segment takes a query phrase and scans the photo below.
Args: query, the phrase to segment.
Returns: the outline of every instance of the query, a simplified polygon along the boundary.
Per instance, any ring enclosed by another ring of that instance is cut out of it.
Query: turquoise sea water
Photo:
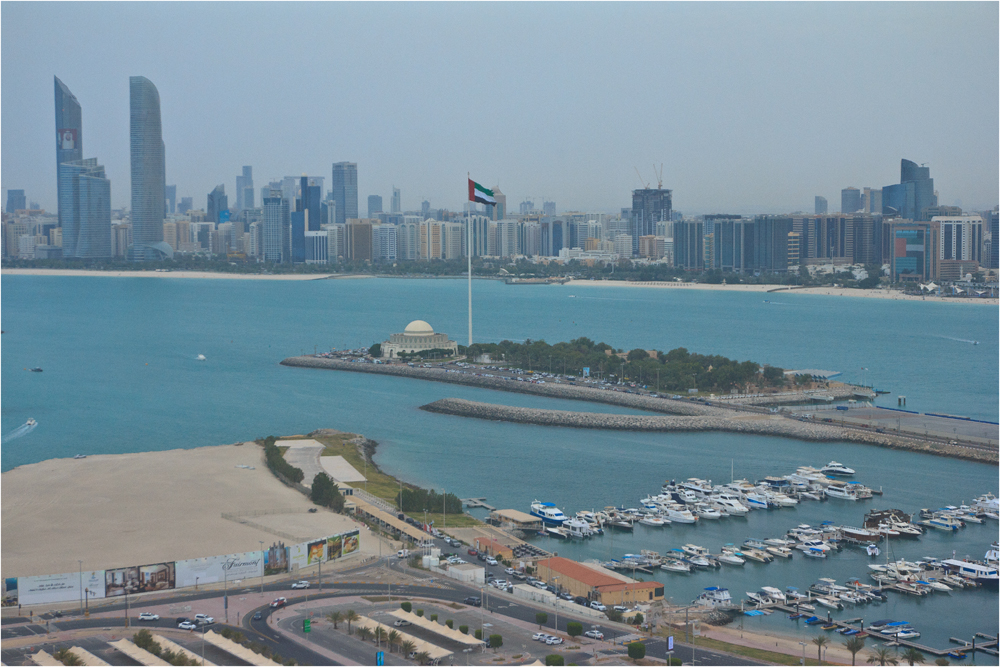
[[[31,417],[39,427],[2,446],[2,470],[52,457],[196,447],[329,427],[362,433],[380,442],[377,460],[386,470],[414,483],[471,496],[487,496],[492,505],[526,510],[533,499],[551,500],[568,512],[614,504],[633,506],[669,478],[697,477],[728,481],[730,474],[754,479],[836,459],[858,469],[858,480],[885,490],[884,498],[864,503],[806,503],[798,507],[693,527],[638,528],[632,537],[608,536],[576,544],[539,542],[565,555],[606,559],[645,548],[663,551],[692,541],[717,551],[723,543],[776,535],[799,523],[858,523],[868,507],[898,507],[907,511],[956,503],[997,488],[997,467],[842,443],[811,443],[727,434],[625,434],[486,422],[421,412],[418,406],[447,396],[515,405],[623,412],[618,408],[405,379],[281,367],[280,359],[303,352],[370,345],[418,318],[465,342],[465,282],[456,280],[331,280],[306,282],[2,276],[2,434],[9,434]],[[508,286],[492,281],[475,282],[476,340],[541,339],[553,342],[584,336],[624,348],[690,349],[790,368],[839,369],[847,380],[866,380],[893,392],[879,401],[894,406],[896,394],[906,394],[909,408],[998,420],[998,331],[996,307],[783,294],[766,305],[761,294],[609,287]],[[840,616],[895,617],[916,623],[931,646],[978,630],[996,634],[997,594],[966,591],[919,600],[901,598]],[[682,577],[659,573],[675,602],[691,600],[705,585],[727,585],[737,597],[762,585],[806,587],[820,576],[865,576],[865,556],[848,550],[826,561],[779,562]],[[948,535],[937,533],[893,547],[898,557],[981,555],[997,536],[996,522]],[[750,621],[791,632],[795,623],[772,617]]]

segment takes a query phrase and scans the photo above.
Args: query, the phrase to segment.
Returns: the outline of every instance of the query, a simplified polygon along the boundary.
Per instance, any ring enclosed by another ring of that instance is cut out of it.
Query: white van
[[[411,552],[407,549],[402,549],[398,551],[397,552],[397,558],[404,559],[409,557],[410,553]]]

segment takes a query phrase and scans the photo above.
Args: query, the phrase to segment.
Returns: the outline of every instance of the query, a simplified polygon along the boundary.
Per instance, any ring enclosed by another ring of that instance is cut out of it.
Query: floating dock
[[[486,497],[482,497],[478,498],[460,499],[464,506],[471,508],[484,508],[490,511],[496,511],[496,508],[486,503]]]

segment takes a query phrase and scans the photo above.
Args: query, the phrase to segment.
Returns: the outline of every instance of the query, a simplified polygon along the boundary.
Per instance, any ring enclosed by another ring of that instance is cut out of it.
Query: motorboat
[[[690,524],[694,523],[699,519],[691,511],[678,506],[667,506],[664,511],[666,517],[672,522]]]
[[[203,354],[198,354],[196,358],[196,360],[201,361],[205,361],[206,359],[205,355]]]
[[[770,538],[763,540],[764,545],[769,545],[781,547],[790,547],[795,545],[797,543],[795,541],[786,539],[778,538]]]
[[[882,631],[891,624],[895,622],[891,619],[882,619],[869,624],[868,629],[873,631],[880,632]]]
[[[884,628],[881,630],[882,634],[897,635],[901,632],[912,629],[910,622],[904,621],[897,622],[893,621],[886,624]]]
[[[922,524],[936,529],[950,531],[955,531],[964,526],[961,520],[945,513],[934,513],[931,518],[921,523]]]
[[[661,563],[660,568],[662,570],[673,572],[677,572],[690,573],[692,569],[689,564],[677,559],[668,558]]]
[[[753,592],[747,591],[746,594],[749,599],[757,605],[761,605],[772,604],[774,601],[769,598],[763,591]]]
[[[570,537],[582,538],[591,537],[594,533],[589,523],[579,518],[569,518],[562,524],[562,528],[567,532]]]
[[[694,514],[701,519],[719,519],[723,516],[718,510],[713,508],[706,504],[701,504],[695,505]]]
[[[87,458],[87,455],[82,454],[78,454],[73,457],[75,459],[83,459]]]
[[[706,499],[710,504],[720,511],[724,511],[730,515],[745,516],[750,510],[740,500],[736,495],[725,492],[718,492]]]
[[[570,535],[566,529],[561,526],[544,526],[544,534],[548,536],[553,537],[560,539],[568,539]]]
[[[917,583],[927,585],[932,589],[936,591],[943,592],[951,592],[953,589],[949,586],[935,579],[931,578],[927,580],[918,580]]]
[[[860,542],[865,542],[872,543],[877,542],[880,538],[879,534],[870,531],[866,529],[847,526],[841,526],[839,531],[843,537]]]
[[[853,488],[845,482],[833,482],[824,489],[825,495],[830,498],[855,501],[858,500],[858,496]]]
[[[821,468],[819,472],[829,475],[834,475],[849,476],[855,474],[855,470],[835,461],[832,461]]]
[[[916,631],[911,628],[905,628],[896,633],[895,635],[897,639],[902,639],[906,640],[913,639],[920,637],[922,634]]]
[[[706,557],[711,555],[708,549],[700,546],[688,543],[682,546],[681,550],[685,553],[691,556],[697,556]]]
[[[733,545],[727,545],[722,548],[721,554],[716,557],[721,563],[732,565],[744,565],[746,561],[739,554],[739,553]]]
[[[541,519],[546,525],[557,526],[561,526],[567,519],[564,513],[551,502],[541,502],[536,500],[531,503],[530,510],[530,514]]]
[[[671,522],[650,514],[645,514],[639,520],[639,524],[656,527],[661,527]]]
[[[842,603],[830,597],[822,596],[818,596],[814,598],[814,601],[821,605],[832,609],[843,610],[844,607]]]
[[[787,547],[783,547],[768,545],[765,550],[768,553],[776,557],[791,559],[793,556],[793,551]]]
[[[693,604],[719,609],[731,609],[735,607],[728,589],[714,586],[705,588],[703,593],[696,598],[692,603]]]
[[[764,593],[772,600],[783,604],[787,602],[786,595],[779,589],[773,587],[765,586],[760,589]]]
[[[768,546],[766,542],[762,540],[755,538],[749,538],[744,541],[743,546],[747,548],[757,549],[763,551]]]
[[[786,588],[785,594],[786,598],[791,602],[795,602],[797,600],[805,600],[810,599],[808,595],[804,594],[795,587],[790,586]]]
[[[820,558],[827,558],[826,552],[820,549],[814,548],[810,548],[803,551],[803,552],[806,557],[822,559]]]
[[[693,492],[698,498],[705,498],[709,496],[713,493],[713,487],[710,480],[706,481],[698,478],[689,478],[689,479],[677,485],[679,489],[686,489]]]
[[[814,539],[804,541],[795,546],[796,549],[804,551],[813,550],[818,550],[826,552],[831,550],[831,546],[822,540]]]

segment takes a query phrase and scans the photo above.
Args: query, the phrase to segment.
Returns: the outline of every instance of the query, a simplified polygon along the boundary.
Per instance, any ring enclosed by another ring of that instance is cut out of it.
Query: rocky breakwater
[[[450,398],[423,405],[420,409],[430,412],[488,420],[551,426],[629,431],[678,432],[712,431],[794,438],[798,440],[823,442],[844,441],[915,451],[985,462],[997,463],[997,452],[940,444],[826,424],[813,424],[776,416],[748,415],[721,410],[697,416],[623,415],[599,413],[588,413],[507,406]]]
[[[483,375],[445,367],[435,367],[427,368],[402,364],[376,364],[369,361],[351,361],[306,355],[284,359],[281,364],[287,366],[313,368],[388,375],[471,386],[504,391],[558,398],[596,402],[647,411],[676,415],[704,415],[722,413],[719,409],[680,401],[599,389],[589,386],[578,386],[549,382],[537,384],[512,377],[487,377]]]

